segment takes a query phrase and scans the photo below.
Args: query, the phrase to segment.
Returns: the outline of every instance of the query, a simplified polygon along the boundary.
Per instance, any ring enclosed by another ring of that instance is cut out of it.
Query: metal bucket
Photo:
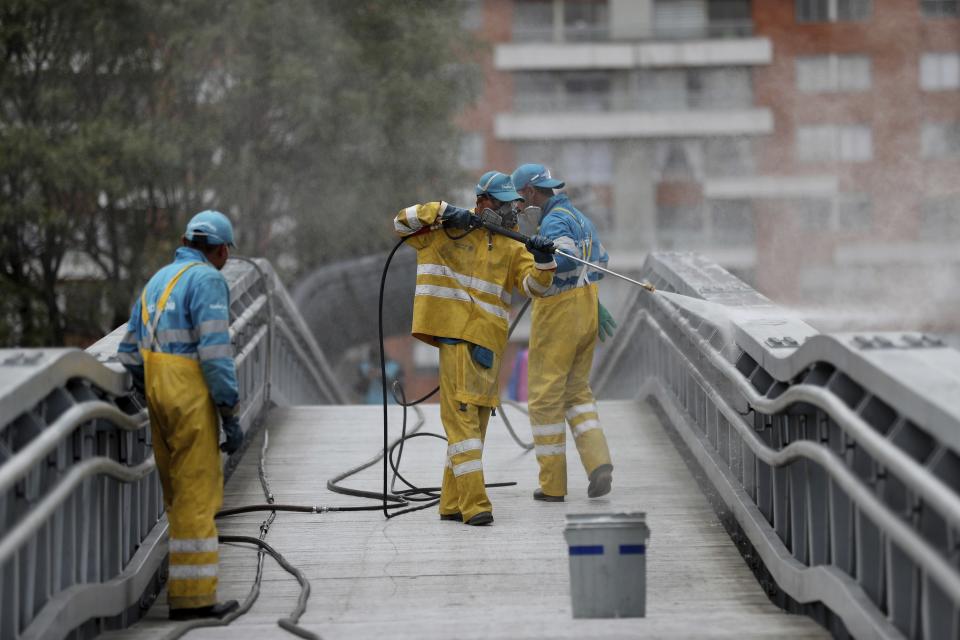
[[[569,549],[570,584],[573,618],[645,617],[646,544],[650,534],[642,512],[614,513],[568,514],[564,533]]]

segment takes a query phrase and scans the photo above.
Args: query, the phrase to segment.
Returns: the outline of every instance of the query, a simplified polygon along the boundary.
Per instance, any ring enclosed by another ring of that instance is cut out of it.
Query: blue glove
[[[222,427],[226,437],[225,441],[220,445],[220,449],[230,455],[239,450],[243,441],[243,433],[240,426],[239,419],[235,414],[230,416],[222,416]]]
[[[555,248],[553,242],[544,236],[540,235],[536,235],[529,238],[526,244],[526,248],[533,254],[534,260],[538,263],[549,263],[553,261],[553,252]]]
[[[470,210],[448,205],[441,217],[441,222],[447,227],[451,227],[461,229],[469,229],[472,223],[473,214]]]
[[[612,337],[614,334],[614,330],[617,326],[617,325],[610,314],[604,306],[598,302],[598,336],[602,342],[608,337]]]

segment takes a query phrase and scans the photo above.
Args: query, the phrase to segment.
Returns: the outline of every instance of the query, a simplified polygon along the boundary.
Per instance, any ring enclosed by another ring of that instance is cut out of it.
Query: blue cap
[[[477,195],[488,195],[502,202],[509,202],[523,199],[514,187],[510,176],[497,171],[488,171],[482,175],[475,189]]]
[[[188,240],[194,240],[200,237],[205,237],[207,244],[213,245],[226,244],[230,247],[234,247],[234,237],[232,225],[227,217],[218,211],[207,210],[197,214],[188,222],[184,236]]]
[[[564,188],[565,182],[552,177],[548,168],[541,164],[535,164],[529,163],[521,165],[513,172],[512,177],[513,183],[518,190],[530,186],[545,188]]]

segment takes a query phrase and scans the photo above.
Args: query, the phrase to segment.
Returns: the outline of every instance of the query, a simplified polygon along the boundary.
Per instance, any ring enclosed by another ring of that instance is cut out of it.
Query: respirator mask
[[[511,229],[518,225],[518,216],[519,200],[512,202],[506,202],[502,203],[494,209],[486,208],[481,212],[481,218],[485,221],[500,226]]]

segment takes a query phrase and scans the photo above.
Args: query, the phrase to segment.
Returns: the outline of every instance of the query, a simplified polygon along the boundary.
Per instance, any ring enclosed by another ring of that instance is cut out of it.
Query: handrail
[[[89,401],[72,406],[34,439],[12,459],[0,467],[0,494],[6,492],[14,483],[31,470],[31,468],[57,447],[60,442],[82,424],[91,420],[102,418],[110,419],[116,426],[129,431],[136,431],[149,425],[146,408],[132,416],[121,411],[114,405],[101,401]]]
[[[129,376],[116,359],[117,346],[126,331],[123,325],[85,351],[60,349],[0,351],[0,435],[4,459],[0,459],[0,530],[7,527],[0,540],[0,582],[12,585],[0,601],[0,636],[18,638],[63,636],[75,631],[78,638],[89,637],[92,626],[77,627],[92,617],[115,618],[110,624],[129,624],[141,615],[133,606],[146,588],[152,592],[160,587],[157,572],[166,553],[160,484],[150,452],[151,435],[145,410],[131,415],[124,411],[131,405]],[[246,436],[261,424],[275,388],[275,398],[317,403],[343,402],[344,394],[325,357],[268,261],[243,258],[229,261],[223,272],[231,291],[233,319],[230,328],[241,391],[240,424]],[[122,510],[113,498],[113,485],[84,482],[97,473],[126,482],[144,481]],[[63,534],[65,550],[47,544],[29,545],[30,540]],[[95,594],[103,596],[95,608],[80,606]],[[74,519],[70,531],[60,531],[63,516]],[[81,491],[98,497],[90,502],[79,495]],[[237,461],[239,453],[227,462],[227,473]],[[120,463],[118,455],[130,460],[131,467]],[[80,510],[65,501],[77,499]]]
[[[65,477],[57,484],[55,488],[10,531],[0,541],[0,566],[21,546],[27,542],[54,512],[57,506],[63,503],[83,480],[90,476],[98,474],[106,475],[126,483],[135,482],[144,478],[157,467],[152,454],[145,461],[134,467],[130,467],[104,457],[90,458],[72,467]]]
[[[854,437],[860,444],[924,499],[935,505],[954,526],[960,528],[960,497],[955,494],[940,480],[881,435],[834,395],[819,387],[805,384],[792,385],[775,399],[767,398],[756,391],[752,384],[737,371],[736,367],[721,355],[698,333],[690,329],[688,324],[679,323],[688,338],[697,344],[713,365],[720,369],[754,408],[768,414],[777,413],[798,402],[806,402],[827,411],[835,421]],[[657,299],[658,304],[665,306],[670,304],[662,299]],[[692,371],[697,371],[691,363]]]
[[[726,507],[721,515],[728,527],[738,529],[762,565],[754,569],[778,585],[777,603],[811,615],[842,636],[892,638],[908,636],[953,637],[960,631],[960,571],[952,560],[955,533],[960,527],[960,494],[951,480],[960,451],[956,428],[960,426],[960,381],[948,373],[960,367],[960,355],[932,338],[893,334],[886,339],[844,334],[818,335],[814,328],[779,311],[775,305],[718,266],[692,254],[651,254],[639,274],[659,287],[725,306],[721,325],[730,322],[732,333],[716,323],[709,308],[639,291],[626,302],[627,318],[599,365],[593,389],[656,398],[665,418],[701,467]],[[917,377],[919,368],[931,371],[929,378]]]
[[[953,572],[927,541],[889,512],[876,496],[868,492],[858,478],[831,453],[821,445],[806,441],[793,442],[779,450],[774,450],[761,441],[751,426],[745,423],[743,416],[730,408],[723,398],[657,324],[647,317],[648,326],[659,333],[661,338],[674,349],[675,355],[686,362],[690,374],[711,398],[730,424],[734,426],[747,443],[753,453],[765,463],[774,467],[781,467],[800,459],[809,459],[818,463],[847,491],[853,501],[859,505],[872,520],[905,549],[910,549],[912,554],[916,554],[921,565],[951,596],[956,602],[960,603],[960,574]]]

